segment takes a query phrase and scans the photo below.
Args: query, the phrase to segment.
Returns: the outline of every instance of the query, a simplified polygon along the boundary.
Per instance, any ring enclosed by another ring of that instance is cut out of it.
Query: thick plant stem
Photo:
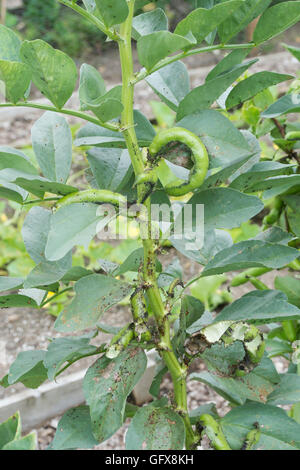
[[[143,235],[144,259],[144,268],[143,277],[150,305],[155,317],[160,337],[158,349],[171,375],[174,386],[174,396],[177,410],[184,420],[186,429],[186,448],[190,449],[195,442],[195,436],[189,419],[187,407],[186,384],[186,367],[178,362],[177,358],[173,350],[170,337],[170,325],[168,319],[157,283],[155,274],[156,256],[156,241],[151,239],[151,212],[150,199],[148,198],[145,202],[148,214],[147,224],[141,223],[141,231]],[[143,173],[145,169],[143,158],[139,146],[134,126],[133,103],[134,99],[133,68],[131,34],[135,0],[129,0],[128,4],[129,8],[129,14],[126,22],[121,25],[119,44],[123,82],[122,100],[124,108],[122,115],[122,125],[124,136],[136,176],[137,177]],[[145,189],[143,184],[137,186],[140,195]]]

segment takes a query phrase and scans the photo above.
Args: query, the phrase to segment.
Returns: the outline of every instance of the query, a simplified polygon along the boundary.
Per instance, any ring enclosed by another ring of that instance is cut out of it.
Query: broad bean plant
[[[300,21],[300,1],[242,0],[197,1],[197,7],[170,32],[163,9],[141,10],[151,2],[138,0],[57,0],[93,24],[118,46],[123,84],[108,89],[99,71],[88,63],[81,66],[79,84],[80,110],[64,107],[74,91],[78,79],[77,68],[70,57],[41,40],[23,41],[8,27],[0,26],[0,76],[4,98],[0,106],[31,108],[46,111],[32,127],[33,160],[17,149],[0,147],[0,198],[16,202],[26,213],[22,233],[26,249],[36,265],[25,279],[0,276],[0,307],[40,308],[67,291],[75,291],[71,301],[56,319],[55,329],[63,335],[50,341],[47,350],[21,351],[0,384],[4,388],[20,382],[30,388],[38,388],[45,380],[54,380],[74,362],[93,355],[94,361],[85,374],[83,388],[86,404],[66,411],[59,424],[50,449],[92,448],[110,438],[130,418],[125,440],[127,450],[200,450],[205,436],[215,450],[300,450],[300,309],[299,248],[300,227],[299,122],[288,123],[287,114],[300,112],[300,96],[296,84],[281,98],[268,97],[269,88],[296,77],[269,71],[250,72],[257,60],[250,52]],[[75,246],[87,246],[96,235],[118,237],[127,223],[138,225],[139,245],[121,265],[100,259],[98,271],[71,264]],[[134,104],[135,86],[143,80],[176,116],[174,127],[158,130]],[[232,288],[249,282],[252,289],[216,312],[200,298],[210,279],[228,274]],[[203,383],[227,400],[230,411],[221,417],[211,402],[194,409],[188,408],[187,379]],[[204,83],[191,89],[185,57],[223,50],[222,59],[207,75]],[[153,400],[141,407],[127,401],[129,396],[146,371],[149,351],[157,352],[157,370],[150,390]],[[32,435],[21,440],[16,417],[0,426],[0,445],[15,448],[33,447]],[[86,179],[77,187],[69,183],[74,145],[86,151]],[[119,302],[130,305],[131,321],[121,327],[104,325],[101,316]],[[170,250],[199,264],[199,274],[188,281],[174,260],[166,267]],[[252,105],[257,119],[248,129],[240,131],[230,118],[232,111]],[[254,218],[260,227],[257,236],[233,243],[231,231]],[[258,138],[267,135],[281,150],[281,157],[262,158]],[[259,17],[251,43],[237,43],[236,39],[252,20]],[[160,396],[160,384],[168,372],[174,385],[170,396]],[[66,114],[85,122],[73,140]],[[280,269],[271,289],[259,278],[262,274]],[[46,97],[43,102],[30,101],[31,82]],[[271,358],[280,356],[287,366],[287,372],[279,375]],[[107,342],[97,347],[92,340],[101,332],[110,335]],[[197,372],[191,368],[194,361],[203,361],[207,369]],[[133,47],[137,48],[139,71],[134,68]],[[299,59],[299,48],[289,49]]]

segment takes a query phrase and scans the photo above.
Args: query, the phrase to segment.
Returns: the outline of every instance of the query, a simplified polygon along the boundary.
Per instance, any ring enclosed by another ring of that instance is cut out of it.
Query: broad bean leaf
[[[138,272],[142,265],[144,260],[144,252],[143,248],[139,248],[130,253],[130,254],[121,265],[114,270],[114,276],[119,276],[125,273],[130,271],[134,272]],[[157,272],[161,272],[162,268],[161,264],[157,259],[156,264],[156,268]]]
[[[88,109],[87,103],[93,102],[106,93],[106,88],[104,80],[98,70],[92,66],[84,63],[81,67],[80,72],[79,99],[80,97],[81,107],[83,110]]]
[[[95,0],[83,0],[83,3],[88,12],[94,12],[95,8],[96,8],[96,4]]]
[[[293,350],[290,343],[288,341],[284,341],[278,338],[274,338],[274,339],[267,338],[266,341],[266,351],[268,355],[269,359],[278,356],[285,356],[286,354],[290,355],[289,354],[293,353]]]
[[[169,238],[174,247],[185,256],[203,265],[205,265],[219,252],[231,246],[233,242],[229,233],[222,230],[213,230],[208,228],[208,230],[205,230],[203,235],[198,240],[199,234],[190,232],[178,237],[174,235]]]
[[[41,286],[41,288],[24,288],[19,290],[19,295],[22,295],[27,296],[34,300],[39,307],[42,303],[45,298],[46,294],[46,290],[47,291],[49,292],[51,287],[55,285],[53,284],[47,288],[45,286]],[[24,282],[24,287],[26,287],[25,284]]]
[[[133,18],[132,28],[132,37],[136,40],[143,36],[159,31],[168,30],[168,19],[164,11],[160,7],[153,10],[145,13],[144,13]]]
[[[41,350],[33,350],[19,353],[16,359],[9,369],[8,378],[8,382],[10,386],[18,382],[22,383],[28,388],[34,389],[39,387],[47,378],[47,371],[43,364],[46,352]]]
[[[249,48],[241,49],[234,50],[228,54],[222,59],[218,63],[207,75],[205,80],[208,81],[215,78],[220,75],[232,69],[241,63],[249,53],[251,50],[250,46]]]
[[[93,273],[93,271],[87,269],[80,266],[74,266],[63,276],[62,281],[63,283],[67,284],[72,281],[77,281],[83,277],[89,275]]]
[[[268,161],[261,161],[252,166],[250,170],[237,177],[230,185],[230,187],[244,192],[254,192],[252,186],[259,182],[264,181],[269,177],[287,174],[291,174],[293,171],[294,165],[290,165],[282,164],[278,162]]]
[[[281,33],[295,24],[299,21],[300,17],[300,1],[286,1],[273,6],[266,10],[262,15],[259,20],[253,35],[253,41],[257,44],[264,42],[272,38]]]
[[[72,59],[62,52],[55,49],[44,41],[38,39],[33,41],[24,41],[21,48],[21,57],[23,62],[31,69],[33,81],[37,87],[57,108],[61,109],[71,96],[75,87],[77,79],[77,71],[76,66]]]
[[[226,345],[217,343],[212,345],[208,348],[201,354],[201,358],[207,366],[208,370],[216,370],[221,374],[226,376],[230,376],[232,374],[232,370],[234,370],[238,367],[240,362],[244,360],[245,356],[245,350],[242,341],[235,341],[230,345]]]
[[[44,365],[48,372],[48,377],[51,381],[54,379],[65,362],[74,362],[85,356],[94,354],[99,349],[95,346],[89,344],[94,335],[94,331],[81,337],[65,337],[52,340],[48,347],[44,360]]]
[[[36,450],[37,442],[37,436],[35,432],[33,432],[19,439],[17,439],[6,444],[1,450],[6,451],[10,450],[11,451],[27,451]]]
[[[181,450],[184,448],[185,436],[185,428],[182,418],[174,411],[167,407],[155,407],[150,404],[139,409],[132,420],[126,435],[126,450]]]
[[[87,246],[100,228],[100,224],[103,218],[101,214],[99,216],[98,207],[96,204],[88,203],[78,203],[63,207],[54,213],[51,219],[51,225],[45,251],[46,260],[55,261],[60,259],[66,255],[74,246],[79,245]]]
[[[33,207],[28,213],[22,228],[22,234],[27,251],[31,257],[38,265],[31,271],[24,284],[24,287],[28,288],[55,283],[61,279],[71,267],[72,263],[72,257],[71,252],[67,253],[62,259],[52,262],[46,260],[45,255],[45,250],[51,224],[52,212],[41,207]]]
[[[278,117],[282,115],[296,112],[300,112],[300,94],[286,94],[280,98],[274,103],[269,106],[261,115],[262,117],[267,118],[271,118]]]
[[[30,69],[27,65],[20,62],[15,62],[4,60],[0,60],[0,80],[4,83],[5,87],[4,91],[6,100],[15,104],[22,99],[23,99],[27,91],[31,81],[31,73]]]
[[[20,438],[21,436],[21,421],[19,412],[16,412],[16,413],[5,421],[1,423],[0,424],[0,449],[1,449],[7,444],[12,441]]]
[[[115,359],[111,360],[104,356],[95,362],[95,364],[89,368],[86,374],[83,387],[85,397],[90,409],[93,433],[97,440],[101,442],[107,439],[117,431],[122,426],[124,418],[126,399],[142,376],[146,368],[147,360],[145,353],[142,349],[129,347]]]
[[[28,289],[29,288],[38,287],[55,283],[63,278],[70,268],[72,264],[72,253],[70,252],[60,260],[51,262],[49,261],[45,261],[38,264],[29,274],[24,283],[24,288]]]
[[[177,61],[155,72],[146,78],[147,82],[164,103],[166,103],[172,110],[177,111],[179,104],[190,91],[190,84],[189,77],[186,66],[181,61]]]
[[[262,211],[264,207],[263,203],[257,197],[253,196],[250,197],[238,191],[233,190],[229,188],[215,188],[197,192],[187,203],[194,206],[202,204],[204,207],[204,218],[205,228],[231,229],[250,219],[255,215]]]
[[[133,170],[129,154],[127,150],[118,149],[100,148],[95,147],[87,152],[87,157],[98,188],[103,189],[108,189],[112,191],[120,192],[129,182],[133,174]]]
[[[178,122],[177,126],[185,128],[193,132],[201,138],[207,149],[211,158],[210,161],[210,168],[221,167],[231,164],[234,160],[238,160],[245,156],[253,155],[253,152],[243,134],[224,116],[216,110],[205,110],[186,117]]]
[[[20,307],[27,308],[38,308],[38,306],[35,300],[30,297],[25,295],[12,294],[10,295],[4,295],[0,296],[0,309],[5,308],[17,307],[20,308]]]
[[[254,155],[250,154],[234,161],[232,164],[225,165],[223,169],[215,172],[213,171],[209,171],[205,180],[200,189],[200,191],[213,188],[221,185],[224,183],[230,183],[232,179],[235,180],[239,175],[244,173],[256,163],[259,158],[259,155],[255,154]]]
[[[233,15],[220,25],[218,29],[218,34],[220,39],[222,43],[226,43],[233,37],[248,25],[251,21],[262,13],[270,4],[272,0],[244,0],[243,4],[233,14]]]
[[[284,44],[283,45],[299,62],[300,60],[300,48]]]
[[[94,100],[87,101],[89,100],[84,101],[83,95],[81,99],[83,103],[86,108],[91,110],[98,118],[100,121],[105,122],[109,121],[121,115],[123,109],[123,105],[121,101],[122,87],[120,86],[116,86],[109,91],[103,95]]]
[[[87,124],[78,132],[77,137],[74,143],[75,146],[93,146],[109,148],[121,148],[126,149],[126,143],[122,134],[117,132],[111,131],[93,124]],[[155,136],[155,131],[149,120],[141,113],[135,109],[134,114],[135,128],[139,144],[142,147],[149,147]]]
[[[16,413],[5,421],[1,423],[0,424],[0,450],[3,450],[4,447],[11,442],[15,440],[17,440],[21,438],[21,420],[19,412],[16,412]]]
[[[10,61],[20,61],[20,55],[21,41],[17,35],[9,28],[3,25],[0,25],[0,59]]]
[[[36,169],[30,162],[27,156],[18,150],[12,148],[6,147],[0,147],[0,170],[7,169],[11,168],[17,170],[34,175],[38,173]]]
[[[95,438],[92,431],[92,426],[89,407],[85,405],[81,405],[81,406],[68,410],[59,421],[55,435],[53,440],[47,450],[70,450],[79,448],[84,449],[90,449],[99,443]]]
[[[25,200],[28,194],[27,192],[15,185],[6,182],[5,181],[3,186],[1,186],[2,182],[0,177],[0,192],[1,198],[13,201],[19,204],[22,204]]]
[[[226,108],[229,109],[239,105],[255,96],[262,91],[271,86],[273,86],[284,81],[290,80],[295,77],[290,75],[274,73],[274,72],[263,71],[255,74],[238,83],[232,90],[226,100]]]
[[[268,397],[268,404],[273,405],[285,405],[292,404],[300,402],[300,377],[295,374],[286,373],[280,375],[281,379],[280,382],[273,391]]]
[[[20,278],[9,277],[1,275],[0,278],[0,292],[4,292],[5,291],[19,288],[23,285],[24,279]]]
[[[289,303],[294,305],[299,308],[300,308],[300,279],[290,276],[276,276],[274,284],[276,289],[281,290],[287,296],[288,300]]]
[[[56,331],[66,332],[70,332],[83,330],[87,328],[91,328],[95,326],[104,312],[130,294],[132,290],[132,286],[124,282],[105,275],[97,274],[93,274],[82,278],[75,284],[75,291],[76,295],[73,301],[62,311],[55,324]]]
[[[265,199],[281,194],[293,192],[297,192],[300,185],[300,175],[296,174],[291,175],[281,175],[273,177],[265,178],[265,180],[254,183],[251,188],[251,191],[265,191],[264,196]]]
[[[70,128],[65,118],[54,113],[50,112],[46,112],[41,118],[36,121],[32,128],[32,142],[34,151],[39,165],[45,177],[52,181],[60,183],[66,183],[71,168],[72,160],[72,136]]]
[[[178,108],[177,116],[177,120],[181,120],[185,117],[208,108],[219,98],[221,94],[225,92],[232,83],[252,65],[256,62],[256,59],[252,59],[236,66],[231,70],[224,73],[206,82],[205,84],[195,88],[182,100]]]
[[[129,13],[128,6],[126,0],[118,0],[117,2],[114,0],[95,0],[95,3],[107,27],[110,27],[117,24],[123,23],[126,19]]]
[[[288,303],[286,295],[282,292],[274,290],[256,290],[246,294],[223,309],[218,315],[214,322],[227,321],[245,321],[256,324],[263,323],[271,323],[286,320],[296,320],[300,319],[300,310],[295,306],[289,303]]]
[[[226,438],[230,446],[234,450],[238,450],[242,448],[248,432],[254,429],[254,424],[258,422],[261,433],[260,441],[253,449],[266,450],[296,450],[300,448],[300,425],[294,420],[288,417],[286,413],[283,409],[274,406],[251,402],[233,409],[221,419],[221,425]]]
[[[45,248],[47,241],[52,213],[48,210],[41,207],[33,207],[28,213],[25,219],[22,229],[22,234],[26,249],[28,253],[35,262],[38,263],[45,261]]]
[[[22,172],[16,170],[6,169],[1,171],[0,172],[0,180],[4,185],[12,183],[22,188],[40,198],[43,198],[46,191],[47,192],[63,196],[69,194],[73,193],[79,190],[75,187],[57,182],[53,182],[45,178],[40,176]]]
[[[208,276],[240,269],[246,269],[252,267],[265,267],[275,269],[280,268],[288,264],[299,256],[299,252],[295,249],[284,245],[265,242],[258,240],[250,240],[237,243],[228,248],[226,248],[215,255],[215,256],[206,266],[203,271],[202,276]]]
[[[221,377],[210,372],[192,373],[189,379],[201,382],[212,388],[220,395],[231,403],[238,405],[242,405],[248,400],[265,403],[269,394],[273,391],[280,378],[271,360],[265,357],[264,357],[260,364],[250,373],[238,378]]]
[[[268,229],[261,232],[253,239],[258,240],[259,240],[272,243],[276,243],[286,245],[294,238],[293,235],[283,230],[279,227],[277,226],[273,226]]]
[[[243,2],[239,0],[231,0],[224,3],[220,3],[209,9],[199,8],[194,10],[184,19],[178,24],[175,30],[175,33],[182,36],[186,36],[191,31],[198,43],[200,43],[223,22],[229,17],[241,6]]]
[[[194,42],[182,36],[166,31],[159,31],[140,37],[137,43],[138,54],[140,63],[148,70],[150,70],[161,60],[175,52],[181,50],[191,47]]]

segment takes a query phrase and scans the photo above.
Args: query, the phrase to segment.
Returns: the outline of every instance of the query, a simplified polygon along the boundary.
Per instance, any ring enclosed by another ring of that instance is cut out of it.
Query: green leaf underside
[[[1,449],[7,444],[12,441],[21,437],[21,423],[20,416],[19,412],[16,412],[15,414],[5,421],[0,424],[0,449]]]
[[[58,372],[65,362],[69,362],[77,360],[82,357],[97,352],[97,347],[89,344],[90,341],[94,333],[89,334],[80,337],[62,338],[54,339],[50,344],[44,359],[44,364],[48,371],[48,379],[53,380]]]
[[[230,446],[234,450],[240,450],[249,431],[254,428],[254,423],[258,423],[260,427],[261,435],[258,445],[254,447],[260,450],[296,450],[300,448],[300,425],[292,419],[288,417],[285,411],[277,407],[256,403],[248,403],[241,407],[238,407],[230,411],[225,417],[221,419],[221,425],[226,438]]]
[[[199,112],[208,108],[219,98],[221,94],[225,92],[232,83],[252,65],[257,61],[254,59],[245,62],[236,66],[231,70],[206,82],[205,84],[195,88],[182,100],[178,108],[177,116],[177,120],[181,120],[186,116]]]
[[[16,103],[22,99],[23,99],[30,84],[31,80],[31,73],[30,69],[27,65],[20,62],[15,62],[0,60],[0,80],[4,81],[5,87],[5,97],[8,102]]]
[[[72,138],[71,131],[67,122],[64,117],[63,117],[51,112],[46,112],[34,125],[32,128],[32,139],[33,147],[36,157],[43,174],[47,179],[60,183],[65,183],[69,175],[72,162]]]
[[[129,13],[129,11],[126,0],[118,0],[117,2],[114,0],[95,0],[95,3],[107,27],[110,27],[117,24],[123,23],[126,19]]]

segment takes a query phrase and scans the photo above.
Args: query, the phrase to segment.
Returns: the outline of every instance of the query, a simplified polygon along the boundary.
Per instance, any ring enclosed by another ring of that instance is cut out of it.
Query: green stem
[[[221,44],[199,48],[189,50],[164,59],[159,61],[152,69],[148,70],[143,69],[136,75],[132,82],[134,84],[135,84],[146,78],[146,77],[164,67],[172,63],[190,56],[201,53],[210,52],[217,50],[228,50],[243,49],[252,48],[256,46],[250,42],[246,44],[235,44],[221,45]]]
[[[114,33],[111,32],[104,24],[101,20],[86,10],[75,3],[75,2],[67,0],[56,0],[63,5],[68,7],[75,11],[90,22],[92,23],[112,40],[117,40],[118,36]]]
[[[93,117],[88,114],[68,109],[58,109],[52,106],[37,104],[35,103],[26,102],[22,103],[16,103],[18,104],[10,103],[4,103],[0,104],[0,108],[11,107],[22,107],[38,109],[48,111],[54,112],[79,118],[110,130],[118,132],[121,129],[117,125],[109,123],[104,123]]]
[[[61,199],[60,197],[51,197],[43,199],[38,199],[27,201],[22,204],[23,206],[26,205],[34,204],[39,203],[54,201]]]
[[[185,423],[186,431],[186,448],[189,449],[194,445],[195,438],[188,414],[187,404],[186,383],[186,367],[180,365],[174,353],[171,342],[170,335],[170,325],[165,310],[158,286],[155,273],[156,257],[156,246],[154,240],[151,239],[151,212],[150,199],[148,198],[145,203],[148,213],[148,218],[146,230],[144,224],[141,224],[141,231],[147,230],[147,237],[143,237],[144,257],[144,281],[147,288],[147,293],[151,308],[154,314],[157,324],[160,336],[159,346],[158,344],[159,351],[171,374],[174,386],[174,396],[177,410],[181,415]],[[124,128],[124,136],[135,173],[136,177],[142,174],[145,170],[142,154],[139,147],[134,125],[133,107],[134,95],[134,81],[132,51],[131,36],[135,0],[128,0],[129,13],[126,22],[121,25],[119,45],[123,81],[122,100],[124,108],[122,115],[122,128]],[[145,190],[145,186],[141,183],[138,187],[139,197]]]
[[[69,287],[61,291],[49,298],[44,301],[40,306],[40,308],[42,308],[46,305],[66,292],[73,290],[73,287]]]
[[[200,424],[205,428],[205,432],[210,440],[212,445],[215,450],[231,450],[231,449],[228,443],[220,425],[211,415],[207,414],[200,415]]]

